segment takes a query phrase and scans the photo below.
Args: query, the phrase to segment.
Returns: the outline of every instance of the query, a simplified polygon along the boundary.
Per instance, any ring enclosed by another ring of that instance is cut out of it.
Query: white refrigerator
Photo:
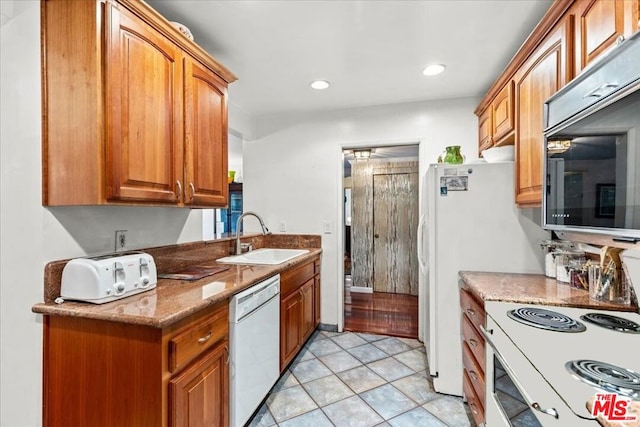
[[[550,234],[541,228],[541,212],[539,208],[522,209],[516,208],[514,192],[514,162],[499,163],[476,163],[457,165],[434,164],[429,166],[422,187],[422,215],[418,231],[418,255],[420,262],[419,286],[420,294],[419,308],[430,374],[437,392],[462,396],[462,358],[458,272],[462,270],[521,273],[544,273],[544,256],[540,242],[550,238]]]

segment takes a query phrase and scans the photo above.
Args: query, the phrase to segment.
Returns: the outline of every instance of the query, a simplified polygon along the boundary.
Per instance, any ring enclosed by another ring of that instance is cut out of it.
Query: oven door
[[[523,426],[588,426],[595,427],[593,421],[585,420],[575,416],[556,392],[507,336],[489,314],[484,334],[487,341],[486,352],[487,367],[486,378],[487,393],[486,412],[486,427]]]

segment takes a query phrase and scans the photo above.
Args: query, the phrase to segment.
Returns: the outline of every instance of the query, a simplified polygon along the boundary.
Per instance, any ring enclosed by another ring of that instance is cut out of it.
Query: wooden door
[[[600,55],[616,44],[618,38],[625,34],[625,3],[631,3],[633,2],[622,0],[584,0],[577,3],[578,11],[577,43],[576,56],[579,60],[577,65],[578,71],[582,69]]]
[[[373,209],[374,225],[373,229],[374,254],[373,258],[374,262],[374,291],[417,295],[418,273],[416,240],[418,217],[418,173],[404,173],[402,174],[381,174],[373,176]]]
[[[182,69],[180,49],[156,30],[134,16],[124,8],[107,3],[106,78],[105,92],[106,96],[106,200],[125,200],[159,202],[167,204],[176,204],[180,202],[180,189],[183,178],[182,105]]]
[[[492,131],[494,144],[500,144],[505,137],[514,131],[513,96],[513,82],[509,81],[505,87],[501,90],[494,100],[491,107],[492,111]]]
[[[489,148],[493,145],[492,132],[492,107],[488,106],[480,115],[478,124],[479,128],[479,152]]]
[[[281,300],[280,355],[280,367],[282,372],[298,351],[302,334],[301,329],[302,316],[300,292],[297,290]]]
[[[515,148],[516,178],[516,203],[522,206],[539,206],[542,200],[543,112],[544,102],[571,78],[571,64],[568,45],[570,41],[568,34],[572,26],[568,19],[549,36],[516,74],[517,127]]]
[[[314,279],[314,308],[315,326],[319,326],[321,319],[321,285],[320,276],[321,275],[317,274]]]
[[[315,327],[314,304],[314,286],[315,278],[312,278],[300,288],[301,298],[301,310],[302,314],[301,319],[301,325],[302,329],[301,338],[301,344],[314,331]]]
[[[170,418],[172,427],[211,427],[215,426],[226,427],[229,421],[228,415],[228,369],[227,360],[228,356],[226,341],[212,349],[202,358],[195,362],[183,372],[171,380],[169,385],[170,399]]]
[[[185,165],[186,169],[185,184],[185,204],[200,206],[226,206],[228,194],[227,163],[228,152],[227,129],[227,87],[225,82],[194,59],[187,57],[185,61]]]

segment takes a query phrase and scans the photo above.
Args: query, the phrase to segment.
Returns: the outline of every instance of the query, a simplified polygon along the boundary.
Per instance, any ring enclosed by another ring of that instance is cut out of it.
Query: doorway
[[[384,334],[418,339],[418,261],[416,243],[418,220],[418,145],[403,146],[363,148],[344,150],[344,201],[345,205],[344,238],[345,257],[344,262],[344,329],[349,331]]]

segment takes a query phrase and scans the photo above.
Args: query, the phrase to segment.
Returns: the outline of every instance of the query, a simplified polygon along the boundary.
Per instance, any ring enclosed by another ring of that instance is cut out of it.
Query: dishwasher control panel
[[[233,296],[230,303],[230,322],[238,322],[279,294],[280,290],[280,276],[279,274],[254,285]]]

